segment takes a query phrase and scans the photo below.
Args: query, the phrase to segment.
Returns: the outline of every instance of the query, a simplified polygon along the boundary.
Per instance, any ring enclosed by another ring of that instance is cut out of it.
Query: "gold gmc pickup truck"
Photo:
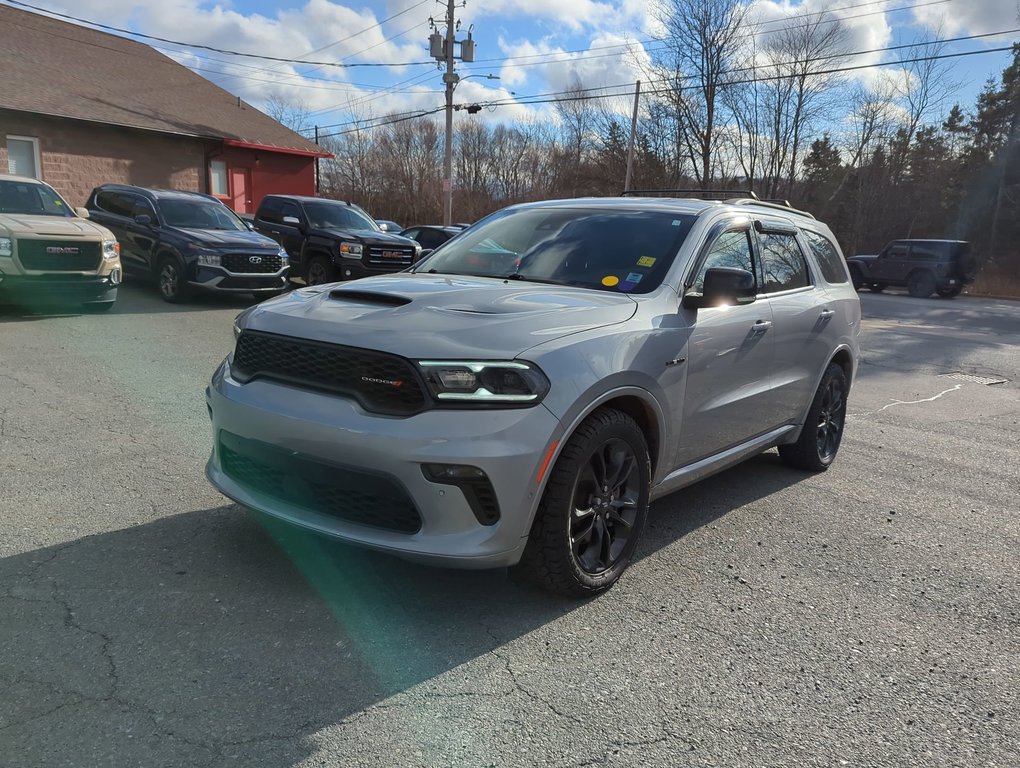
[[[122,276],[119,243],[108,229],[88,220],[88,211],[82,208],[74,209],[50,186],[35,179],[0,174],[0,304],[13,304],[24,307],[38,305],[80,305],[87,310],[106,311],[113,306]]]

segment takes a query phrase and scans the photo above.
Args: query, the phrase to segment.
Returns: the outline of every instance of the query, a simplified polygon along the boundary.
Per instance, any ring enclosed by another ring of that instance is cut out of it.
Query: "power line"
[[[592,51],[620,48],[630,48],[634,45],[643,45],[650,42],[663,42],[667,39],[651,37],[647,39],[614,45],[534,54],[486,59],[475,59],[475,64],[503,62],[516,67],[539,66],[547,63],[581,61],[618,56],[621,52],[601,54],[590,56],[577,56],[567,59],[555,58],[572,54],[583,54]],[[835,16],[833,12],[843,10],[849,10],[893,1],[891,0],[872,0],[868,2],[834,8],[824,11],[790,15],[784,18],[765,21],[753,26],[758,28],[771,24],[785,24],[791,20],[813,16],[832,14],[833,18],[820,23],[835,23],[889,13],[893,13],[952,2],[954,0],[931,0],[844,17]],[[796,24],[765,31],[770,35],[782,31],[798,29],[811,24]],[[642,49],[646,52],[666,50],[665,46]],[[519,61],[523,59],[537,59],[541,61]],[[476,68],[464,68],[473,72]]]
[[[8,4],[33,10],[48,15],[65,19],[104,30],[189,48],[193,48],[242,57],[296,64],[324,67],[350,68],[357,67],[396,67],[432,64],[432,61],[384,63],[347,63],[294,59],[242,52],[200,44],[189,43],[141,33],[61,13],[16,0],[3,0]]]

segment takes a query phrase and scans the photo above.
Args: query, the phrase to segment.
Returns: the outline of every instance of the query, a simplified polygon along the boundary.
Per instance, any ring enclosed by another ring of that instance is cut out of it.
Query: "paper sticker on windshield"
[[[601,282],[604,286],[608,287],[612,287],[617,285],[620,281],[618,277],[613,275],[609,275],[604,277]]]
[[[672,226],[675,227],[681,226],[682,222],[681,220],[673,220],[671,223]]]
[[[629,280],[620,283],[617,287],[619,291],[624,292],[629,292],[636,287],[636,283]]]
[[[656,263],[656,258],[648,256],[641,256],[637,262],[637,266],[642,267],[651,267]]]
[[[624,282],[636,284],[642,280],[643,276],[644,275],[634,272],[627,274],[627,276]]]

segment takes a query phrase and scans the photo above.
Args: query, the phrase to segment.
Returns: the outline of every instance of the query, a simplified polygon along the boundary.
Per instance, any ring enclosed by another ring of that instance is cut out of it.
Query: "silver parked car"
[[[850,387],[857,367],[861,309],[839,249],[827,226],[798,211],[760,202],[622,198],[566,200],[514,206],[487,217],[406,272],[295,291],[244,311],[235,322],[236,348],[215,373],[206,394],[216,439],[206,474],[219,490],[242,505],[338,539],[438,565],[473,568],[515,565],[561,594],[592,594],[613,585],[631,560],[652,500],[775,446],[788,463],[807,470],[826,470],[840,448]]]

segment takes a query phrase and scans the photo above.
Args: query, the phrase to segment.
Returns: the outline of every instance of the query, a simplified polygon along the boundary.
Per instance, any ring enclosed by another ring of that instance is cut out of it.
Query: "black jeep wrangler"
[[[906,287],[911,297],[924,298],[936,293],[943,298],[956,297],[975,277],[975,263],[971,256],[969,243],[964,241],[906,239],[892,241],[877,255],[860,255],[847,258],[848,268],[855,287],[859,290],[866,287],[878,293],[888,286]]]
[[[421,257],[421,246],[408,238],[384,232],[366,212],[350,202],[299,196],[272,195],[263,198],[253,221],[255,230],[275,239],[289,255],[292,276],[300,276],[308,285],[312,285],[400,271],[410,266]]]

